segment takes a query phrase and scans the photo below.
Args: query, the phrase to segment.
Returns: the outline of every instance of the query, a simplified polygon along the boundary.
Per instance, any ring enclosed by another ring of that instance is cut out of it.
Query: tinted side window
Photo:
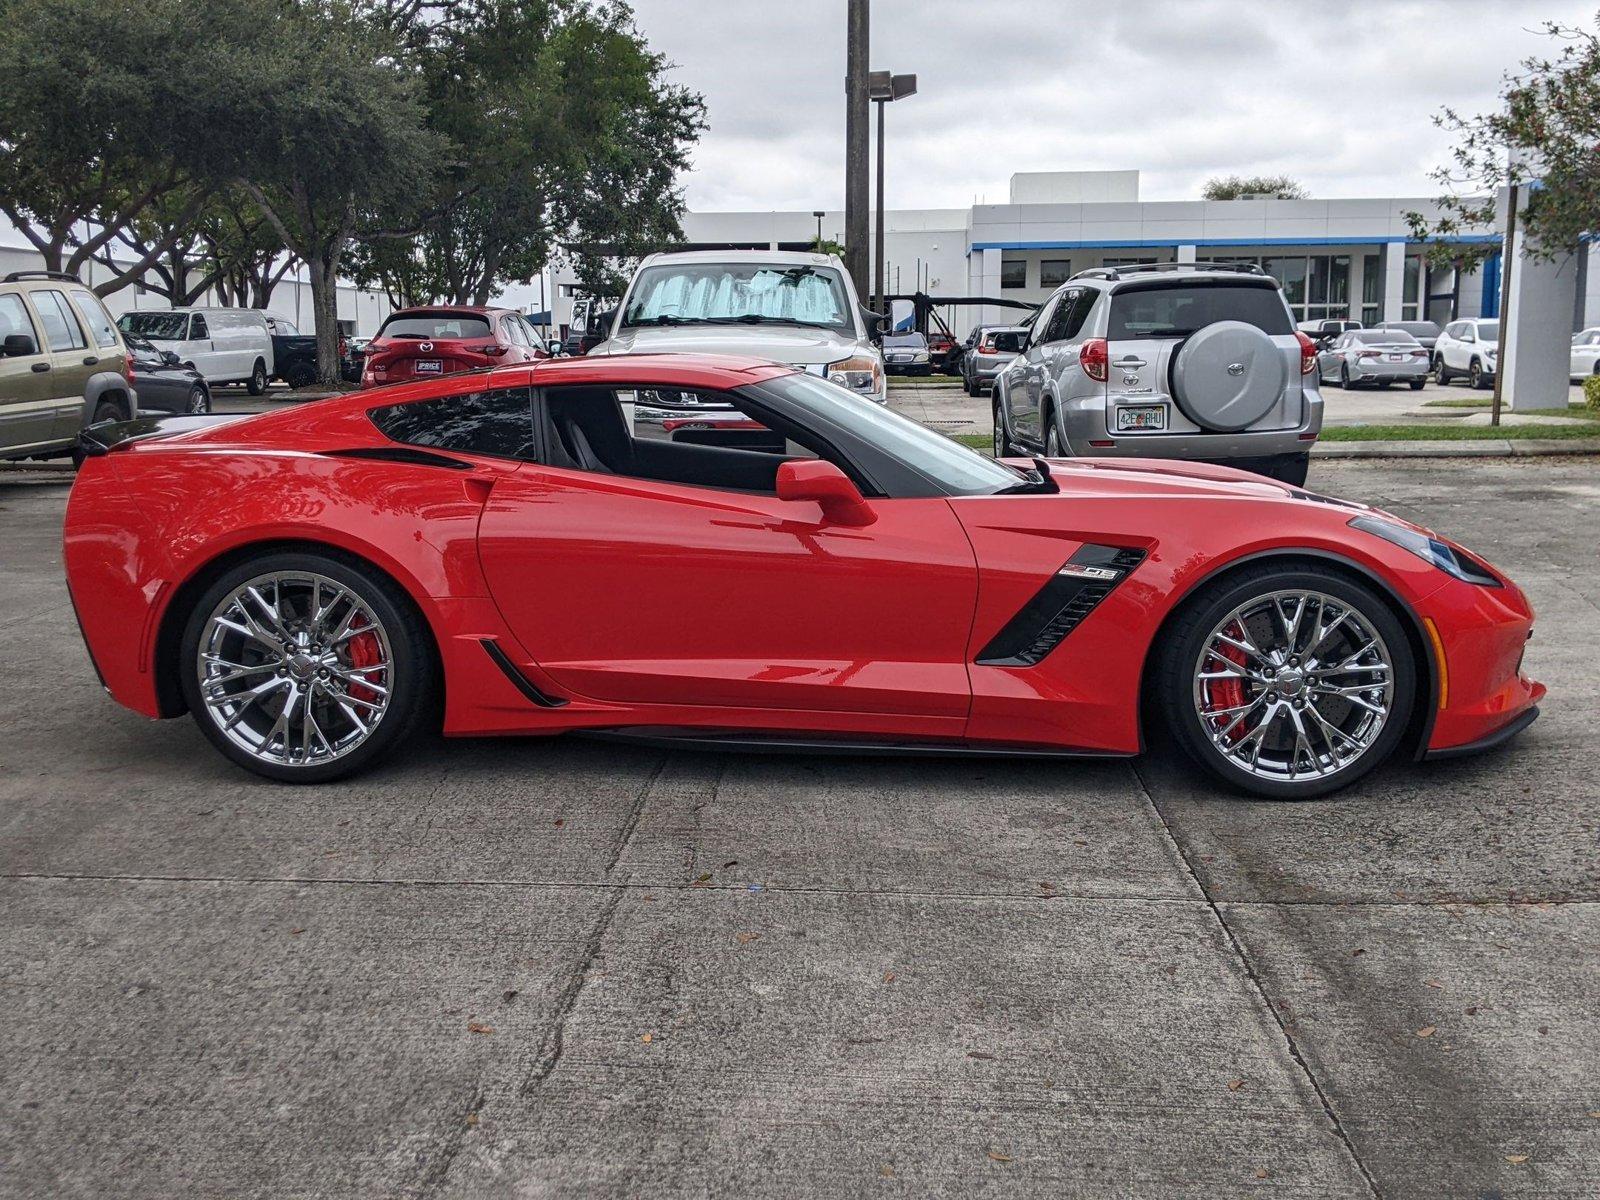
[[[19,334],[30,337],[38,347],[38,338],[31,319],[20,297],[14,293],[0,294],[0,338],[12,335]]]
[[[1070,310],[1064,313],[1060,319],[1062,328],[1060,336],[1063,340],[1073,339],[1079,335],[1095,303],[1098,293],[1091,288],[1081,288],[1076,291]]]
[[[56,290],[34,292],[34,300],[50,349],[58,351],[87,348],[87,341],[63,294]]]
[[[98,347],[107,348],[117,345],[118,338],[111,320],[104,307],[96,296],[84,289],[73,289],[71,295],[90,330]]]
[[[369,416],[388,438],[406,444],[504,458],[531,460],[536,458],[531,390],[526,388],[511,388],[446,396],[369,410]]]
[[[189,334],[189,340],[197,340],[208,339],[211,335],[205,317],[200,314],[194,314],[191,319]]]

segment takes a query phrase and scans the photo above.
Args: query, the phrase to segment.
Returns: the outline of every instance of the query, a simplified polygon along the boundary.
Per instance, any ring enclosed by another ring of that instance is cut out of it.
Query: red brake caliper
[[[370,632],[354,635],[347,643],[349,665],[353,668],[376,666],[382,661],[380,644],[375,634]],[[351,697],[370,703],[376,703],[378,698],[377,693],[359,683],[351,683],[346,691]]]
[[[1214,707],[1222,709],[1235,709],[1245,703],[1244,681],[1237,677],[1231,677],[1208,680],[1207,698]],[[1233,646],[1225,644],[1213,653],[1243,667],[1248,663],[1243,651]],[[1227,737],[1230,742],[1237,741],[1247,730],[1242,724]],[[1232,725],[1237,713],[1224,719],[1223,728]]]

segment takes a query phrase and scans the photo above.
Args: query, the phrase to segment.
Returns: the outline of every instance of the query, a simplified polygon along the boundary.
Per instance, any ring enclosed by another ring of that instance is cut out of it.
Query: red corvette
[[[1312,797],[1355,781],[1400,748],[1423,758],[1497,745],[1531,723],[1544,690],[1519,670],[1533,615],[1520,589],[1478,557],[1409,521],[1225,468],[1161,461],[994,461],[812,375],[774,364],[688,355],[562,359],[429,381],[256,416],[174,417],[92,427],[65,520],[65,570],[92,659],[112,696],[152,719],[191,712],[208,738],[233,761],[276,780],[325,781],[372,763],[422,721],[440,721],[446,735],[549,734],[577,730],[709,744],[1051,755],[1136,755],[1150,719],[1164,720],[1190,755],[1230,785],[1273,798]],[[639,394],[725,404],[774,434],[762,450],[716,442],[714,429],[633,421]]]
[[[398,310],[389,316],[364,351],[361,383],[364,388],[418,379],[439,377],[468,370],[530,362],[549,357],[541,338],[514,309],[470,306],[433,306]]]

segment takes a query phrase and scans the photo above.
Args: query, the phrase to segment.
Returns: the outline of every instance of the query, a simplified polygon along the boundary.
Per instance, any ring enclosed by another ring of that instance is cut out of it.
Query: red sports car
[[[1135,755],[1157,719],[1197,761],[1230,785],[1271,798],[1312,797],[1355,781],[1402,747],[1421,758],[1497,745],[1531,723],[1544,688],[1520,673],[1533,615],[1521,590],[1474,554],[1404,519],[1225,468],[1153,460],[993,460],[815,376],[773,363],[692,355],[566,359],[433,380],[260,415],[175,417],[92,427],[65,520],[66,575],[91,655],[110,694],[149,718],[192,714],[207,737],[234,762],[277,780],[326,781],[372,763],[425,721],[452,735],[549,734],[580,730],[697,744],[1041,755]],[[776,435],[764,449],[722,445],[632,426],[643,393],[726,405]]]
[[[463,306],[431,306],[398,310],[389,316],[365,348],[361,378],[363,388],[463,372],[467,370],[530,362],[549,357],[542,340],[515,310],[491,307]]]

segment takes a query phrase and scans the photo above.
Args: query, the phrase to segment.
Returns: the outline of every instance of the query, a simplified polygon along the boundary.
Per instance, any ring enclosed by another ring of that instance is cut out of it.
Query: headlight
[[[1372,534],[1406,550],[1460,580],[1481,586],[1502,587],[1501,582],[1481,564],[1445,543],[1412,529],[1373,516],[1358,516],[1349,522],[1350,526]]]
[[[830,364],[827,369],[827,378],[834,383],[862,393],[874,394],[882,390],[883,369],[879,360],[872,356],[862,355],[849,358]]]

